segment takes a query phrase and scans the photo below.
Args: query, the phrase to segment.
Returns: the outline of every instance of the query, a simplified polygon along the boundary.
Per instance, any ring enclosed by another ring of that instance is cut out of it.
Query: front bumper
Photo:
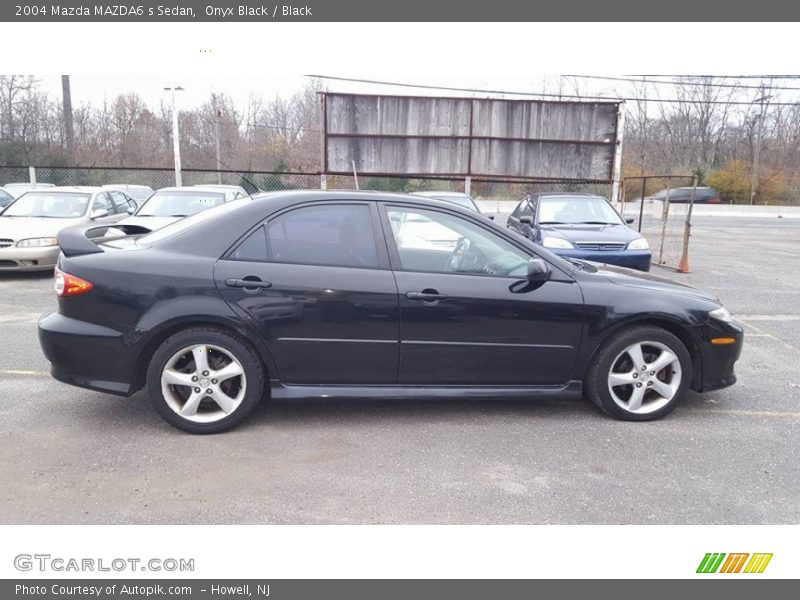
[[[743,328],[735,322],[727,323],[712,319],[701,328],[700,335],[701,339],[700,346],[702,365],[699,377],[695,377],[693,389],[699,392],[711,391],[731,386],[736,383],[735,364],[742,352],[744,337]],[[711,340],[719,338],[734,338],[734,343],[719,345],[712,344]]]
[[[57,262],[60,251],[59,246],[53,246],[34,248],[21,248],[14,246],[4,248],[0,248],[0,271],[32,271],[53,269]]]
[[[563,257],[591,261],[636,269],[642,271],[649,271],[650,269],[652,255],[650,250],[637,250],[593,251],[577,249],[549,249],[557,255]]]
[[[49,313],[40,319],[38,325],[39,341],[46,358],[51,364],[51,374],[55,379],[76,386],[121,395],[129,395],[133,392],[132,381],[135,368],[135,361],[131,349],[124,343],[123,334],[112,329],[70,318],[57,313]]]

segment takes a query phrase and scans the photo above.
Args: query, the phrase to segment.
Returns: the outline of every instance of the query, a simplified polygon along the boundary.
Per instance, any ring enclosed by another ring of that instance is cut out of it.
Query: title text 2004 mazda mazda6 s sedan
[[[40,341],[56,379],[75,385],[128,396],[145,386],[159,414],[174,426],[195,433],[220,432],[242,421],[264,396],[277,399],[330,398],[533,397],[583,393],[610,416],[635,421],[658,418],[672,410],[689,388],[701,391],[732,385],[743,334],[717,299],[705,293],[636,271],[566,260],[479,215],[449,203],[412,196],[361,192],[303,191],[264,194],[215,207],[147,235],[88,239],[86,227],[68,230],[60,235],[61,254],[55,282],[60,310],[39,321]]]

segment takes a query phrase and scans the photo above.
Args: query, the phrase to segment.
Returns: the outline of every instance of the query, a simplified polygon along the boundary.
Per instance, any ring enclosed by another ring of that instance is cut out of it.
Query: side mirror
[[[489,219],[493,221],[495,220],[495,215],[488,215],[488,219]]]
[[[635,219],[632,217],[628,217],[624,219],[626,224],[633,224]]]
[[[526,224],[532,226],[534,222],[533,217],[531,216],[521,216],[518,221],[522,224]]]
[[[90,216],[90,219],[93,220],[101,218],[107,217],[109,214],[108,210],[104,209],[93,210]]]
[[[531,282],[543,282],[549,279],[551,273],[549,267],[545,261],[539,258],[531,258],[527,265],[527,279]]]
[[[134,206],[131,206],[129,205],[126,212],[127,212],[128,215],[132,215],[135,213],[136,209]]]

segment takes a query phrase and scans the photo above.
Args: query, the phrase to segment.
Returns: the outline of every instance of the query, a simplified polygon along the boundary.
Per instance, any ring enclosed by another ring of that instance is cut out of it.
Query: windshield
[[[85,215],[90,198],[90,194],[49,192],[29,192],[20,197],[3,212],[3,217],[25,217],[70,218],[79,218]]]
[[[196,191],[157,191],[145,202],[137,212],[135,216],[172,217],[184,217],[196,214],[224,203],[226,198],[223,193],[201,192]]]
[[[538,215],[538,224],[601,224],[618,225],[623,223],[621,218],[604,198],[596,197],[583,197],[556,196],[552,197],[544,197],[539,200]]]

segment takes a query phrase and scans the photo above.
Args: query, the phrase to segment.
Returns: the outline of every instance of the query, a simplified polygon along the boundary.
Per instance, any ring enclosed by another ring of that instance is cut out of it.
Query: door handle
[[[438,303],[438,301],[448,299],[447,295],[438,293],[436,290],[425,290],[421,291],[411,291],[406,293],[406,299],[422,301],[428,303]]]
[[[231,278],[227,279],[225,282],[228,287],[251,289],[264,289],[272,287],[272,282],[263,281],[259,278],[253,277],[252,279],[244,278],[245,279]]]

